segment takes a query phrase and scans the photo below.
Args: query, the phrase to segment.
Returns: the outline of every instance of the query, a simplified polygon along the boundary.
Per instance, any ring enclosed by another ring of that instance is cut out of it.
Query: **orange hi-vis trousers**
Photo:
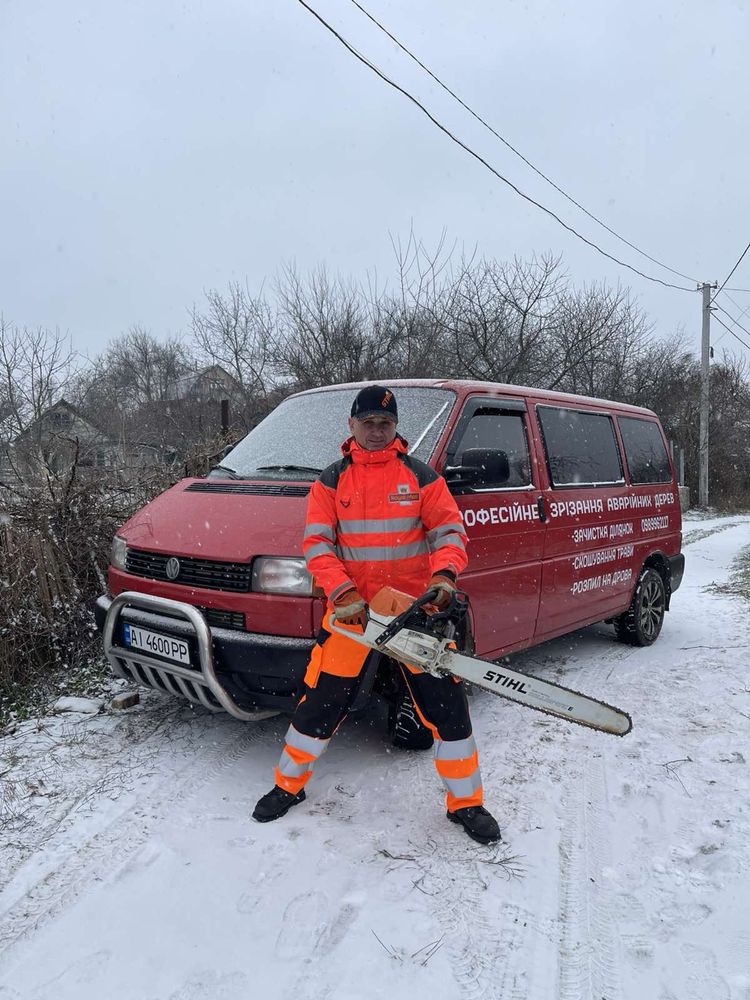
[[[312,652],[305,678],[307,691],[298,704],[286,735],[284,748],[274,774],[276,785],[293,794],[299,793],[311,776],[315,761],[325,752],[333,734],[346,717],[368,656],[380,656],[359,644],[324,627]],[[434,764],[446,790],[447,811],[483,804],[483,794],[477,749],[473,736],[466,695],[461,683],[453,678],[436,677],[423,671],[401,665],[403,676],[421,721],[431,730],[434,738]]]

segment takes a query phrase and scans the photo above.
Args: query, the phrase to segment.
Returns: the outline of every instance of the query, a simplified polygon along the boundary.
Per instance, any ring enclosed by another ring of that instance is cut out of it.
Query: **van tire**
[[[640,574],[629,609],[623,614],[614,620],[615,633],[621,642],[641,647],[653,644],[660,634],[666,611],[666,588],[661,574],[652,567],[645,567]]]

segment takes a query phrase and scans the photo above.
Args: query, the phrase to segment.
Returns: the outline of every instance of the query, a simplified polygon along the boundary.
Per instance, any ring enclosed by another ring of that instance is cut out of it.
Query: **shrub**
[[[4,490],[0,523],[0,719],[24,701],[39,702],[64,680],[69,688],[75,687],[75,677],[96,662],[102,663],[100,639],[95,628],[92,603],[106,588],[106,575],[111,541],[118,527],[142,505],[171,483],[165,470],[148,470],[125,486],[112,481],[80,479],[74,468],[64,480],[50,479],[43,483],[17,485]]]

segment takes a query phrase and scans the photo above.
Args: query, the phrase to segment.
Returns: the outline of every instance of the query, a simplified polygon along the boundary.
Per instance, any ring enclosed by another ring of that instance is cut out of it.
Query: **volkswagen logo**
[[[167,578],[170,580],[174,580],[178,577],[180,570],[180,563],[178,559],[174,557],[171,557],[167,560],[165,569]]]

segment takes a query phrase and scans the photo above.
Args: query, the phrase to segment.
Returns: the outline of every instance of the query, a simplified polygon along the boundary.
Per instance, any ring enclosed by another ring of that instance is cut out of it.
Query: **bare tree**
[[[70,384],[75,371],[75,355],[69,340],[57,330],[21,328],[6,322],[0,314],[0,399],[6,422],[19,434],[48,409],[56,397],[62,395]]]
[[[711,366],[710,379],[711,413],[709,431],[711,445],[709,455],[709,473],[713,495],[729,506],[746,508],[750,494],[750,445],[748,441],[750,434],[750,383],[747,364],[744,359],[725,351],[721,361]],[[695,464],[697,470],[697,454]]]
[[[561,302],[555,325],[554,340],[555,373],[547,382],[547,387],[578,393],[609,398],[622,398],[623,387],[628,385],[641,354],[650,342],[652,330],[640,308],[633,302],[627,289],[611,289],[603,285],[594,285],[579,291],[569,291]]]
[[[0,409],[2,413],[4,460],[18,479],[22,476],[19,462],[26,468],[48,477],[55,474],[49,462],[49,446],[43,445],[44,433],[43,416],[57,398],[63,395],[72,383],[76,368],[76,357],[68,339],[57,330],[20,328],[7,322],[0,314]],[[49,445],[49,433],[45,438]]]
[[[119,443],[124,459],[134,453],[133,449],[150,448],[179,451],[186,438],[192,442],[195,415],[180,399],[180,388],[182,381],[195,374],[196,360],[190,348],[179,337],[160,341],[143,327],[133,326],[127,333],[118,338],[78,376],[73,394],[75,402],[89,420]]]
[[[452,374],[503,382],[540,384],[556,366],[550,356],[550,332],[564,287],[564,278],[559,272],[559,260],[550,256],[525,262],[516,258],[512,263],[499,263],[486,260],[463,262],[452,282],[443,291],[443,306],[440,324],[449,337],[452,347]]]
[[[271,348],[274,330],[274,320],[269,306],[262,297],[252,297],[245,286],[231,282],[225,295],[214,289],[205,292],[206,304],[203,311],[194,306],[191,312],[191,328],[200,355],[204,360],[221,365],[232,376],[248,398],[256,397],[263,399],[268,391],[270,378]]]
[[[195,363],[180,338],[157,339],[147,329],[135,324],[127,333],[114,341],[102,357],[101,361],[107,373],[110,384],[116,388],[120,405],[126,410],[133,410],[144,404],[162,401],[173,397],[177,382],[194,370]]]
[[[397,341],[397,329],[382,326],[375,330],[371,321],[372,316],[360,288],[339,279],[331,281],[323,268],[315,272],[304,282],[292,266],[284,267],[278,284],[279,308],[279,331],[274,354],[276,365],[280,375],[300,388],[381,377],[394,370],[391,366]]]
[[[454,354],[444,318],[446,299],[445,290],[452,282],[452,261],[456,245],[448,247],[444,230],[434,248],[429,248],[411,232],[405,244],[399,239],[391,238],[398,270],[397,282],[393,291],[377,294],[370,289],[369,306],[374,336],[389,342],[391,367],[403,377],[434,377],[450,373],[454,366]]]

